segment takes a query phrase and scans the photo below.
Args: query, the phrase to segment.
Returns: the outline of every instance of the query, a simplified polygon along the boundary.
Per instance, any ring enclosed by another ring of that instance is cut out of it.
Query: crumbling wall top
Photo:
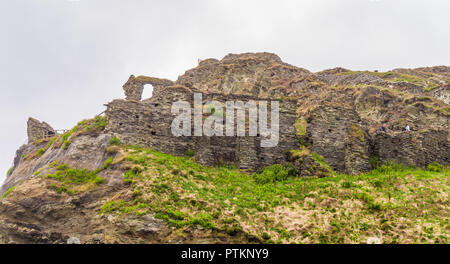
[[[140,76],[136,77],[133,75],[131,75],[128,80],[123,86],[124,92],[125,92],[126,100],[132,100],[139,101],[142,99],[142,95],[144,87],[144,85],[149,84],[150,84],[156,89],[163,87],[169,86],[173,84],[173,82],[169,80],[165,79],[158,78],[145,76]]]
[[[31,117],[30,117],[27,122],[27,127],[28,143],[32,143],[36,140],[51,136],[56,134],[56,132],[49,124],[45,122],[41,122],[38,120]]]

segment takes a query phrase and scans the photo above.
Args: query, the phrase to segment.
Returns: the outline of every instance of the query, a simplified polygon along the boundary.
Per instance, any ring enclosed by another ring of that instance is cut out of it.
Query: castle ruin
[[[140,76],[136,77],[132,75],[123,87],[127,99],[117,99],[107,104],[106,116],[108,121],[106,131],[120,138],[123,143],[152,148],[170,154],[179,156],[189,152],[194,154],[196,161],[204,165],[212,165],[227,164],[234,165],[243,170],[254,171],[260,168],[277,163],[283,163],[287,161],[287,152],[298,147],[298,141],[296,137],[294,124],[296,119],[296,100],[279,100],[279,141],[277,146],[267,148],[261,147],[262,136],[260,135],[238,137],[203,136],[199,137],[193,136],[173,136],[171,129],[171,123],[175,116],[171,112],[172,103],[179,101],[187,101],[193,106],[194,93],[200,93],[200,91],[181,85],[174,85],[169,80]],[[204,103],[214,100],[223,103],[229,100],[247,102],[251,100],[255,101],[264,99],[245,95],[226,95],[218,93],[202,93]],[[152,84],[154,88],[153,97],[141,101],[144,84]],[[248,133],[248,122],[246,129]]]

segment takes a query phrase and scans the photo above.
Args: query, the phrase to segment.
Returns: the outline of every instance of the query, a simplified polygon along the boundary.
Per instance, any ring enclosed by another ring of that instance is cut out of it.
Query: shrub
[[[80,184],[88,182],[90,180],[95,179],[96,175],[94,172],[89,171],[86,169],[80,169],[82,170],[72,168],[71,169],[67,169],[65,170],[65,174],[64,176],[70,181],[74,183],[75,184]]]
[[[44,154],[46,150],[44,148],[40,148],[37,152],[37,154],[39,157],[43,155]]]
[[[111,138],[109,143],[112,145],[121,145],[121,142],[119,138],[117,137],[113,137]]]
[[[124,176],[124,183],[126,184],[133,183],[133,178],[134,178],[140,173],[133,169],[132,169],[128,171],[124,174],[123,178]]]
[[[106,117],[104,116],[96,116],[94,119],[94,123],[90,126],[94,129],[103,130],[106,126]]]
[[[443,165],[440,164],[436,162],[433,162],[431,163],[427,166],[427,170],[435,172],[442,172],[444,169]]]
[[[72,143],[70,141],[66,140],[65,140],[62,147],[63,150],[67,150],[68,146]]]
[[[344,188],[351,188],[353,185],[354,184],[350,181],[345,181],[340,185]]]
[[[385,164],[381,166],[380,166],[369,173],[369,175],[375,176],[380,175],[394,175],[398,173],[400,171],[402,171],[413,168],[405,165],[392,162],[389,162]]]
[[[196,153],[192,150],[189,149],[185,151],[184,155],[188,157],[193,157],[195,154]]]
[[[107,153],[110,154],[114,155],[115,154],[119,152],[120,148],[118,146],[114,145],[113,146],[109,146],[106,150]]]
[[[271,237],[267,232],[263,232],[262,234],[262,238],[265,240],[267,240],[271,239]]]
[[[111,164],[113,162],[113,158],[111,157],[107,159],[104,164],[103,169],[107,169]]]
[[[98,185],[104,183],[105,181],[105,179],[98,176],[96,178],[95,176],[94,183]]]
[[[286,180],[289,176],[293,176],[297,175],[298,171],[296,169],[292,164],[288,163],[287,163],[283,165],[277,164],[272,165],[265,168],[263,170],[260,174],[254,174],[254,178],[257,183],[262,184],[272,183],[275,182],[282,181]]]
[[[375,169],[379,167],[380,163],[379,157],[374,155],[369,158],[369,162],[373,170],[374,169]]]

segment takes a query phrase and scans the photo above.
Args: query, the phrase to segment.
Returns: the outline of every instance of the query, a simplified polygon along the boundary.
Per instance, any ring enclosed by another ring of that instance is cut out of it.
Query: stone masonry
[[[54,129],[47,123],[45,122],[41,122],[35,119],[30,117],[27,123],[27,127],[28,143],[32,143],[36,140],[55,135],[56,133]]]
[[[127,96],[127,100],[118,99],[108,103],[106,113],[108,120],[107,131],[121,139],[125,143],[149,147],[173,155],[183,155],[189,151],[194,153],[196,161],[205,165],[233,164],[243,170],[254,171],[263,167],[277,163],[283,163],[287,161],[287,151],[298,147],[298,141],[296,137],[294,124],[296,119],[296,102],[288,100],[279,100],[280,117],[279,128],[279,142],[276,147],[266,148],[260,146],[261,139],[260,135],[239,137],[215,136],[209,137],[183,136],[177,137],[171,134],[171,121],[176,117],[171,112],[172,103],[180,100],[187,101],[193,108],[193,96],[196,91],[181,85],[170,86],[169,82],[154,89],[152,98],[142,101],[137,100],[141,97],[142,91],[141,86],[134,86],[136,90],[131,90],[130,79],[124,87],[125,92]],[[203,105],[208,101],[215,100],[225,104],[226,101],[241,101],[245,103],[251,100],[259,101],[264,99],[243,95],[226,95],[218,93],[203,93]]]
[[[144,76],[140,76],[136,77],[133,75],[131,75],[128,80],[123,86],[127,100],[131,100],[140,101],[143,93],[144,85],[149,84],[151,84],[156,91],[161,88],[167,86],[171,85],[174,83],[172,81],[165,79],[156,78]]]

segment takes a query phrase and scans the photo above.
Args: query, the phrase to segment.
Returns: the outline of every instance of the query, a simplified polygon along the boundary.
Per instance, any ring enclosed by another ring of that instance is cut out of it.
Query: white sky
[[[160,1],[142,0],[0,0],[0,79],[1,97],[0,112],[2,123],[0,134],[0,182],[4,179],[7,170],[11,166],[15,151],[26,139],[26,120],[30,116],[47,121],[56,129],[71,128],[80,120],[94,116],[104,110],[103,104],[115,98],[123,98],[122,86],[131,74],[145,74],[174,80],[186,70],[196,66],[198,60],[212,57],[220,59],[228,53],[267,51],[278,54],[285,62],[315,71],[339,66],[356,70],[387,70],[399,67],[414,67],[450,64],[450,0],[331,0],[275,1],[253,0],[249,1],[217,0]]]

